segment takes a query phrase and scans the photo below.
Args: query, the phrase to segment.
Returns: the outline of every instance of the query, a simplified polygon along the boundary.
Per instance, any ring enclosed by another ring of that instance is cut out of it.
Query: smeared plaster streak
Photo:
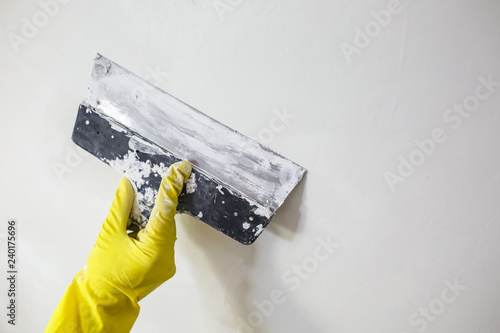
[[[231,187],[242,195],[266,207],[268,211],[257,210],[257,214],[271,215],[282,203],[304,174],[305,169],[265,147],[209,117],[107,59],[101,56],[95,62],[88,96],[85,102],[97,109],[101,113],[110,117],[147,140],[167,149],[180,159],[189,160],[206,174]],[[147,98],[136,99],[134,91],[141,89]]]

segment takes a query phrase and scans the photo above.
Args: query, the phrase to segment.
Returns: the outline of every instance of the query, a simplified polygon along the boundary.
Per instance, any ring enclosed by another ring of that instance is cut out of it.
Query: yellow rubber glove
[[[139,301],[175,274],[174,245],[176,238],[175,214],[179,195],[191,172],[191,164],[187,162],[179,162],[172,165],[164,175],[152,213],[146,228],[131,236],[127,234],[127,224],[135,196],[135,192],[129,180],[125,178],[121,180],[109,213],[103,225],[100,233],[84,267],[75,276],[55,311],[47,327],[45,332],[129,332],[138,316],[140,308]]]

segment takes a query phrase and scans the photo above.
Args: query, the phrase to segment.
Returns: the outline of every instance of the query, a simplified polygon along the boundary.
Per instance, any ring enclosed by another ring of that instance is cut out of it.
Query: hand
[[[127,234],[127,224],[135,196],[135,192],[129,180],[125,178],[121,180],[109,213],[85,265],[75,277],[65,293],[45,332],[103,332],[129,332],[140,311],[139,301],[175,274],[174,245],[176,238],[175,214],[179,195],[191,172],[191,164],[187,162],[179,162],[170,166],[163,178],[153,210],[146,228],[136,233]]]

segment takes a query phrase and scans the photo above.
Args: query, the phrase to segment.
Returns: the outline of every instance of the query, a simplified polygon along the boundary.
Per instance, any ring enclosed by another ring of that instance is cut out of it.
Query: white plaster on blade
[[[134,198],[134,199],[129,219],[129,226],[131,221],[138,225],[144,228],[147,222],[147,221],[143,215],[142,214],[141,208],[143,208],[143,206],[139,204],[139,200],[141,200],[142,196],[142,194],[138,192],[136,187],[134,183],[132,181],[131,183],[132,185],[136,194]]]
[[[269,149],[214,120],[172,96],[103,57],[95,62],[87,103],[93,106],[100,112],[111,117],[121,124],[150,141],[168,150],[181,159],[190,160],[206,174],[214,176],[224,184],[229,184],[242,195],[269,208],[272,214],[283,202],[286,197],[302,177],[305,169],[275,153]],[[132,92],[140,88],[148,98],[135,99]],[[105,74],[101,70],[111,63],[109,71]]]
[[[251,225],[247,222],[244,222],[242,225],[245,230],[249,229]]]
[[[144,198],[143,198],[146,205],[149,206],[153,206],[154,204],[157,193],[157,191],[149,187],[147,187],[145,191]]]
[[[165,214],[165,215],[172,211],[172,209],[176,206],[170,199],[166,198],[164,198],[163,201],[163,210],[164,208],[163,214]]]
[[[223,186],[222,185],[218,185],[216,188],[222,195],[226,194],[222,191]]]
[[[127,130],[121,126],[112,121],[108,121],[108,122],[113,130],[117,131],[118,132],[127,133]]]
[[[131,181],[136,194],[129,219],[143,228],[148,223],[143,214],[146,208],[154,206],[155,200],[158,194],[157,190],[147,186],[143,194],[136,189],[141,188],[146,185],[150,177],[154,174],[156,174],[161,177],[168,168],[163,163],[157,164],[152,164],[149,160],[145,162],[138,160],[135,150],[129,150],[129,151],[122,159],[118,158],[114,160],[107,160],[108,163],[116,170],[120,172]],[[130,145],[134,148],[138,147],[135,145]]]
[[[262,233],[264,229],[262,224],[260,224],[256,226],[256,230],[254,235],[257,237],[258,236]]]
[[[152,170],[152,172],[156,173],[158,176],[162,177],[165,173],[168,168],[164,163],[160,163],[159,165],[157,164],[153,165]]]
[[[274,213],[270,210],[263,206],[259,206],[255,209],[254,214],[257,215],[262,216],[268,218],[270,218],[273,214]]]
[[[192,193],[196,190],[197,186],[196,181],[196,175],[193,171],[185,184],[186,188],[186,193]]]
[[[140,189],[145,183],[145,182],[149,177],[151,173],[151,162],[148,160],[147,162],[143,162],[136,159],[135,152],[129,150],[129,153],[121,159],[117,158],[114,160],[107,160],[108,163],[115,169],[123,173],[126,177],[135,182],[136,186]]]

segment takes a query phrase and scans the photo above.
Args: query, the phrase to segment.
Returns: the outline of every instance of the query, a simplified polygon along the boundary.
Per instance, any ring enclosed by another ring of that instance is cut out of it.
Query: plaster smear
[[[129,226],[131,222],[143,228],[146,226],[147,222],[146,218],[143,216],[142,211],[146,208],[141,204],[139,203],[142,198],[142,193],[138,192],[134,182],[131,182],[132,185],[136,194],[132,207],[129,219]]]
[[[260,224],[256,226],[256,230],[254,235],[257,237],[258,236],[262,233],[264,229],[262,224]]]
[[[106,160],[113,168],[120,172],[131,181],[135,189],[136,195],[130,217],[133,222],[144,228],[147,223],[147,219],[145,218],[143,213],[147,207],[153,207],[158,193],[156,189],[146,187],[144,194],[138,191],[147,184],[149,178],[155,174],[161,177],[168,177],[171,173],[167,166],[162,163],[158,164],[152,164],[148,159],[146,162],[139,160],[134,148],[140,148],[146,153],[145,145],[135,143],[130,146],[131,149],[122,159]],[[273,213],[270,209],[247,197],[243,196],[251,206],[256,207],[252,210],[254,214],[268,218],[272,217]],[[195,193],[197,186],[195,172],[192,172],[185,185],[187,193]],[[149,153],[153,154],[157,154],[159,149],[151,144]],[[223,189],[228,189],[219,184],[216,188],[220,193],[225,194]],[[257,226],[256,236],[260,234],[263,229],[262,225]],[[242,227],[247,230],[251,225],[245,222]],[[204,215],[200,211],[197,217],[201,219]],[[182,178],[180,175],[176,181],[182,182]]]
[[[272,211],[268,209],[267,208],[262,206],[259,206],[255,209],[254,214],[261,216],[263,216],[269,218],[273,215]]]
[[[152,168],[152,172],[153,172],[161,176],[162,175],[164,175],[168,169],[168,166],[164,166],[166,165],[163,163],[158,164],[160,165],[155,164]]]
[[[146,188],[145,193],[140,199],[148,206],[153,206],[155,202],[155,199],[158,193],[158,191],[157,190],[153,190],[151,187],[147,187],[149,188]]]
[[[107,163],[116,170],[122,173],[128,178],[135,183],[138,188],[142,187],[150,176],[152,170],[151,161],[144,162],[138,161],[134,151],[129,151],[128,154],[123,157],[123,159],[108,160]]]
[[[221,185],[219,185],[216,187],[219,192],[223,195],[225,194],[222,190],[223,186]]]
[[[118,132],[127,133],[127,131],[122,127],[116,124],[112,121],[109,121],[109,125],[110,124],[112,129]]]
[[[186,192],[188,193],[192,193],[196,190],[197,186],[196,181],[196,175],[193,171],[185,184],[186,188]]]
[[[147,223],[147,220],[143,214],[147,207],[153,207],[159,190],[147,187],[143,193],[138,190],[147,184],[149,178],[155,174],[161,177],[168,168],[162,163],[159,165],[155,164],[153,165],[149,160],[145,162],[138,160],[134,149],[129,151],[122,159],[118,158],[114,160],[107,160],[107,163],[130,180],[134,188],[136,194],[129,219],[136,224],[144,228]]]
[[[303,176],[305,169],[280,155],[209,117],[107,59],[101,56],[95,62],[86,102],[101,113],[110,117],[130,130],[161,147],[165,147],[180,159],[192,161],[207,175],[219,180],[223,184],[228,184],[243,195],[270,209],[272,214],[281,205],[287,196]],[[147,98],[136,99],[130,92],[140,87]]]
[[[130,149],[134,151],[138,150],[138,151],[149,154],[153,155],[158,153],[159,148],[152,144],[144,140],[143,140],[137,136],[134,136],[134,140],[131,140],[129,144]],[[172,156],[168,152],[162,151],[165,155]]]
[[[154,205],[159,190],[148,187],[149,178],[156,174],[160,177],[168,176],[168,166],[139,160],[137,154],[144,153],[154,155],[160,152],[179,159],[192,161],[193,169],[185,185],[187,193],[195,193],[198,186],[196,177],[211,177],[217,185],[213,190],[214,194],[229,195],[238,195],[249,203],[254,216],[247,217],[249,222],[260,216],[270,219],[278,208],[303,176],[305,169],[280,155],[218,122],[108,60],[102,57],[96,61],[86,102],[96,110],[98,114],[108,119],[113,129],[121,132],[138,134],[129,143],[130,150],[124,158],[106,161],[109,165],[129,178],[136,188],[136,195],[130,219],[144,228],[147,222],[144,217]],[[264,231],[263,223],[253,227],[251,223],[241,221],[236,223],[257,237]],[[127,92],[138,87],[142,88],[147,98],[135,99]],[[183,179],[180,175],[174,180],[181,185]],[[171,210],[169,203],[164,203],[164,210]],[[196,217],[202,219],[204,215],[200,210]]]

